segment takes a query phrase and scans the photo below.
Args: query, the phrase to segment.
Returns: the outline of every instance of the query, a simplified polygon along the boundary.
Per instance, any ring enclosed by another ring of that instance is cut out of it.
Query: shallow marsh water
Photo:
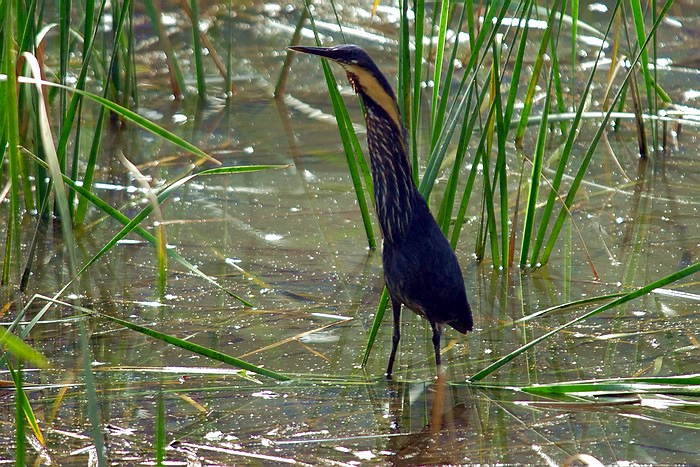
[[[132,236],[89,271],[68,301],[182,337],[295,378],[282,384],[241,372],[94,318],[85,318],[69,307],[56,307],[32,334],[30,343],[50,358],[51,370],[28,371],[25,377],[32,406],[46,431],[51,459],[59,465],[83,465],[93,457],[82,375],[78,320],[86,322],[108,453],[114,463],[128,465],[152,461],[159,400],[163,404],[169,460],[176,465],[391,463],[404,464],[457,463],[558,465],[577,453],[593,455],[605,463],[695,463],[700,459],[698,410],[675,406],[672,398],[650,394],[634,400],[619,398],[602,403],[531,396],[510,387],[595,378],[700,373],[697,338],[699,288],[695,278],[673,286],[689,296],[661,291],[586,321],[540,345],[487,378],[490,387],[465,384],[465,380],[497,358],[583,312],[579,308],[515,325],[514,319],[572,300],[617,292],[649,283],[695,261],[699,246],[700,165],[697,160],[698,128],[686,125],[668,153],[645,162],[637,158],[634,128],[628,123],[602,143],[572,215],[601,277],[595,280],[575,228],[565,229],[556,254],[546,267],[527,271],[494,271],[488,258],[479,262],[472,255],[480,210],[474,202],[457,251],[475,313],[475,331],[466,337],[447,330],[443,353],[449,385],[435,386],[429,330],[416,315],[406,312],[394,383],[382,378],[392,338],[388,315],[366,369],[358,367],[382,287],[380,253],[368,249],[334,120],[318,115],[330,110],[317,59],[301,57],[294,65],[284,103],[270,97],[296,15],[270,6],[253,4],[238,11],[239,22],[233,24],[238,93],[226,103],[213,87],[208,101],[167,102],[165,88],[150,90],[139,111],[190,140],[225,164],[285,164],[286,168],[249,174],[212,176],[186,184],[161,210],[169,245],[220,283],[254,303],[250,309],[171,262],[165,293],[158,292],[155,251]],[[105,160],[116,160],[120,150],[158,185],[192,169],[190,156],[180,156],[139,130],[129,129],[110,134]],[[48,225],[24,304],[35,293],[51,295],[68,280],[58,232]],[[104,164],[97,193],[132,216],[147,202],[126,169],[115,162]],[[675,99],[695,108],[698,100],[687,95],[697,83],[697,69],[679,68],[662,72]],[[86,260],[120,228],[113,221],[96,219],[77,239]],[[1,398],[0,460],[12,460],[14,398]],[[697,37],[700,30],[696,15],[686,14],[682,33],[670,31],[669,59],[687,54],[682,38]],[[394,81],[394,47],[358,37]],[[357,24],[374,32],[394,33],[388,22],[375,25],[355,10]],[[578,145],[584,150],[597,122],[585,124]],[[512,172],[519,169],[519,153],[512,149]],[[360,122],[356,99],[345,100]],[[434,419],[435,394],[444,396]],[[533,151],[532,133],[523,151]]]

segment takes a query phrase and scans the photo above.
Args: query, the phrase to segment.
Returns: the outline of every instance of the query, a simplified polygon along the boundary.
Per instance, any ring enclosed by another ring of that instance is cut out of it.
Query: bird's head
[[[328,47],[294,46],[288,47],[295,51],[319,56],[334,61],[343,67],[354,90],[365,100],[365,105],[374,104],[383,109],[394,121],[398,128],[402,128],[397,105],[395,95],[388,81],[366,51],[357,45],[346,44]]]

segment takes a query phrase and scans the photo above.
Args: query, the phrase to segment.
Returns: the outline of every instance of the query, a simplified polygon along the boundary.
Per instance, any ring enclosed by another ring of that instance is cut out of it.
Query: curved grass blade
[[[77,258],[75,240],[72,227],[72,211],[69,205],[68,196],[64,184],[59,182],[63,176],[62,166],[63,162],[59,156],[54,145],[51,129],[43,86],[38,83],[42,80],[36,78],[35,83],[38,99],[38,123],[43,151],[48,163],[49,171],[54,182],[53,187],[62,230],[62,234],[68,253],[68,265],[70,276],[74,279],[77,268]],[[40,66],[35,56],[26,52],[21,55],[26,62],[35,78],[41,76]]]
[[[479,381],[541,342],[547,339],[563,330],[588,318],[650,293],[655,289],[660,288],[666,285],[674,282],[700,271],[700,261],[690,266],[624,295],[614,300],[564,324],[548,332],[508,354],[498,360],[469,378],[468,381]]]
[[[625,295],[624,292],[617,293],[593,297],[568,302],[550,307],[531,314],[513,321],[514,324],[525,322],[547,314],[569,308],[574,308],[591,303],[617,298]]]
[[[32,347],[27,344],[21,339],[8,330],[0,326],[0,330],[4,329],[5,332],[0,336],[0,347],[4,352],[8,352],[12,354],[20,360],[28,362],[40,368],[48,368],[48,361],[45,356]],[[7,360],[7,354],[5,354],[4,358]]]
[[[77,93],[94,101],[106,107],[113,112],[123,118],[130,121],[148,131],[193,154],[203,158],[217,165],[222,163],[187,141],[134,112],[122,106],[102,97],[86,91],[65,86],[48,81],[24,77],[18,77],[17,81],[24,84],[38,84],[46,86],[51,86]],[[0,75],[0,81],[7,81],[7,75]]]
[[[80,306],[75,305],[65,302],[44,297],[46,299],[55,303],[70,307],[90,315],[108,320],[132,330],[161,341],[189,351],[236,367],[244,370],[249,371],[281,381],[289,381],[291,378],[276,372],[257,366],[215,350],[161,332],[124,320]]]
[[[46,448],[46,443],[33,410],[24,390],[21,371],[16,371],[8,359],[5,363],[12,378],[16,393],[16,412],[17,434],[17,446],[18,450],[23,446],[25,437],[23,420],[27,421],[39,443]],[[18,453],[20,457],[25,453]]]

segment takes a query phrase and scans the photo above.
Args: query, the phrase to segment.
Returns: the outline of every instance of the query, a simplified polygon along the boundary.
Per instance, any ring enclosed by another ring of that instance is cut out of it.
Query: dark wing
[[[465,333],[473,327],[471,310],[467,300],[462,274],[454,252],[434,219],[422,197],[416,193],[417,199],[414,204],[413,216],[408,230],[402,240],[396,244],[385,243],[383,255],[386,281],[391,296],[404,304],[409,308],[433,322],[448,324],[460,332]]]

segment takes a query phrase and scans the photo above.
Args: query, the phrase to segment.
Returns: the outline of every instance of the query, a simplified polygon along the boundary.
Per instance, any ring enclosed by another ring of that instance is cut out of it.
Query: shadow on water
[[[405,313],[394,382],[381,377],[391,345],[391,325],[381,330],[367,368],[358,368],[382,287],[380,254],[367,250],[361,221],[317,64],[301,58],[288,82],[289,98],[283,103],[269,99],[269,82],[278,70],[283,49],[293,17],[267,17],[264,8],[241,11],[246,20],[234,28],[240,61],[237,95],[225,103],[215,98],[171,103],[155,98],[142,100],[141,112],[157,117],[227,165],[260,163],[289,165],[283,170],[214,177],[186,184],[161,210],[169,244],[219,283],[254,302],[249,309],[176,265],[170,264],[165,294],[158,293],[156,256],[149,244],[130,236],[83,277],[73,296],[82,306],[151,327],[292,376],[294,381],[279,383],[234,369],[65,307],[57,307],[33,330],[31,344],[50,358],[52,369],[27,371],[25,379],[32,406],[44,426],[52,459],[61,465],[85,465],[92,451],[80,358],[78,319],[86,322],[107,448],[111,459],[126,464],[152,461],[156,422],[165,423],[168,460],[176,464],[385,464],[410,465],[454,463],[560,465],[577,454],[591,454],[603,462],[694,463],[700,457],[698,400],[686,394],[539,396],[521,392],[522,386],[586,379],[699,373],[697,283],[686,281],[584,321],[529,351],[477,385],[466,379],[509,352],[602,303],[553,311],[529,322],[516,320],[563,303],[639,287],[696,261],[700,167],[696,156],[697,128],[688,126],[666,154],[644,162],[636,156],[634,133],[627,126],[604,141],[571,213],[577,224],[565,227],[559,247],[546,267],[527,271],[494,272],[488,259],[478,263],[471,253],[478,228],[478,208],[472,208],[458,250],[475,316],[475,331],[464,338],[449,330],[443,343],[445,384],[435,383],[429,327],[413,313]],[[106,151],[122,152],[158,186],[197,167],[136,129],[107,134]],[[39,245],[27,295],[59,290],[68,280],[59,234],[49,226]],[[101,171],[97,193],[131,217],[144,206],[146,197],[115,154]],[[88,259],[120,228],[109,220],[96,219],[78,235],[81,258]],[[0,459],[12,459],[14,400],[0,393]],[[598,123],[585,124],[579,139],[582,153]],[[375,51],[379,62],[394,64],[393,47]],[[30,309],[35,313],[45,304],[39,300]],[[521,166],[513,147],[513,167]],[[165,406],[159,420],[158,400]],[[348,99],[356,117],[360,110]]]

